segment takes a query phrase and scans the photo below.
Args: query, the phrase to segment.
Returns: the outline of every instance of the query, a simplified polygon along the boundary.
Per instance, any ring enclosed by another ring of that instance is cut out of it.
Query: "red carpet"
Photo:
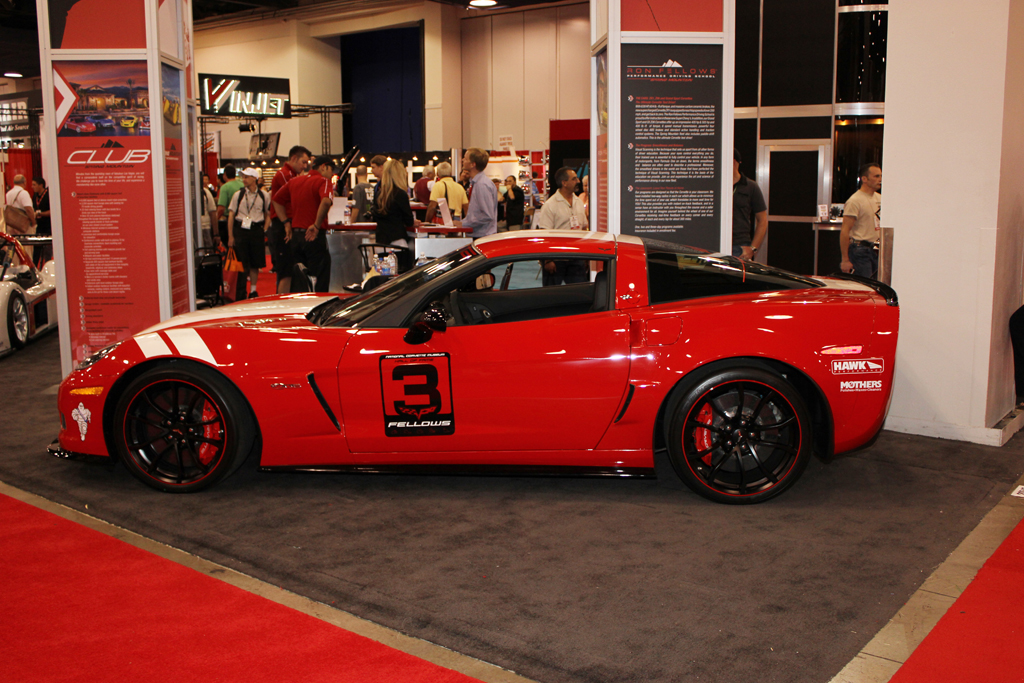
[[[1024,681],[1024,522],[1021,522],[986,563],[968,587],[892,679],[889,683],[1004,683]]]
[[[387,681],[471,683],[476,680],[359,636],[16,500],[0,495],[0,668],[2,681],[78,681],[125,680],[134,683],[179,681],[277,683],[282,681],[375,683]]]

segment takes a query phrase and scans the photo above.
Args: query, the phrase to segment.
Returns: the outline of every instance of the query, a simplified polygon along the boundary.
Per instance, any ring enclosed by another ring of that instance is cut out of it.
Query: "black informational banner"
[[[261,77],[205,74],[198,74],[200,95],[200,111],[201,115],[224,116],[245,116],[290,118],[290,79],[265,78]]]
[[[718,251],[721,247],[722,199],[721,195],[722,85],[723,47],[711,44],[622,44],[621,232]]]

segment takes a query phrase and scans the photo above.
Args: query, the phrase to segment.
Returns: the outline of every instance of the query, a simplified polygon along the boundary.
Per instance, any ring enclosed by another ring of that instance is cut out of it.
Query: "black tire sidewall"
[[[679,478],[694,492],[712,501],[736,505],[761,503],[779,495],[791,487],[799,479],[809,462],[813,446],[809,413],[801,395],[784,377],[764,367],[735,365],[708,369],[684,385],[678,387],[670,401],[665,419],[665,435],[670,461]],[[682,440],[686,417],[697,402],[716,386],[733,381],[751,381],[770,386],[788,401],[799,421],[800,443],[795,461],[779,483],[764,491],[742,496],[723,493],[708,486],[686,464],[682,450]]]
[[[115,410],[112,428],[115,445],[118,455],[132,474],[145,484],[160,491],[178,493],[189,493],[203,490],[217,484],[238,469],[253,449],[256,431],[254,422],[247,404],[238,390],[217,372],[197,364],[179,361],[172,362],[149,369],[131,381],[119,397]],[[151,476],[141,468],[132,456],[125,441],[125,419],[128,408],[143,389],[159,381],[180,381],[193,384],[203,391],[215,403],[223,418],[225,435],[224,453],[214,469],[205,477],[197,482],[182,484],[171,484]]]

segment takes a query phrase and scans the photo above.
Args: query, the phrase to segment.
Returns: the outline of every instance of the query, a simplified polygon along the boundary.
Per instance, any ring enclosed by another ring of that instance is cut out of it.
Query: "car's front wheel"
[[[120,456],[134,476],[153,488],[168,492],[196,492],[218,483],[235,471],[251,451],[256,437],[256,425],[246,402],[238,390],[222,376],[202,366],[176,363],[148,370],[131,382],[119,399],[115,412],[115,438]]]
[[[812,449],[811,427],[806,407],[798,391],[782,376],[758,367],[733,367],[714,372],[680,391],[670,405],[667,438],[670,458],[675,469],[684,482],[695,492],[714,501],[732,504],[759,503],[776,496],[792,486],[806,468]]]
[[[8,334],[11,345],[17,349],[23,348],[27,343],[29,334],[29,322],[28,309],[24,298],[19,292],[15,291],[11,295],[8,301],[7,312],[7,318]]]

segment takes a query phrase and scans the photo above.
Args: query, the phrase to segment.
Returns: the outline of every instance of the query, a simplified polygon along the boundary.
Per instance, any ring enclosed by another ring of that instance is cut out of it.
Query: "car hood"
[[[304,316],[314,307],[334,297],[334,295],[304,294],[294,294],[249,300],[239,303],[182,314],[156,324],[137,334],[145,334],[173,328],[214,326],[220,324],[232,324],[251,319],[258,320],[262,324],[272,324],[293,319],[297,316]]]

